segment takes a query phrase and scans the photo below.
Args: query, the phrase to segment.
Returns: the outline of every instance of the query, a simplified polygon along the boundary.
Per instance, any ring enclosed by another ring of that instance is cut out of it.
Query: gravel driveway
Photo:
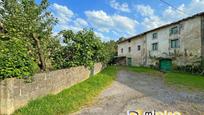
[[[96,100],[95,103],[90,106],[82,108],[79,112],[74,113],[74,115],[125,115],[127,114],[127,110],[132,110],[141,109],[147,111],[153,111],[151,110],[162,111],[166,110],[169,111],[178,111],[182,113],[182,115],[204,115],[204,93],[198,92],[180,91],[176,91],[165,86],[162,77],[148,76],[150,75],[141,74],[130,72],[123,70],[118,73],[118,77],[116,81],[108,88],[101,93]]]

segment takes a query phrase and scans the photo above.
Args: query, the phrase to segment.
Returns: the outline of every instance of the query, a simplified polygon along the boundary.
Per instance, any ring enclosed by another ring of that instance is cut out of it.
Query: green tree
[[[100,62],[104,54],[102,52],[102,48],[103,50],[104,46],[100,39],[101,38],[96,37],[94,33],[91,29],[85,29],[75,33],[71,30],[68,30],[62,31],[59,33],[63,36],[62,37],[64,44],[66,44],[60,51],[59,49],[57,54],[56,52],[54,56],[53,54],[53,64],[55,64],[55,67],[58,68],[63,68],[76,66],[83,65],[92,68],[95,62]]]
[[[111,41],[104,42],[104,47],[103,51],[104,57],[103,62],[107,64],[112,63],[114,58],[115,55],[116,57],[117,53],[117,43],[113,40],[109,40]]]
[[[34,73],[38,71],[38,67],[36,63],[34,62],[33,58],[32,58],[28,55],[28,51],[24,44],[21,40],[9,40],[7,41],[3,41],[5,42],[0,41],[0,75],[0,79],[4,78],[15,77],[21,78],[26,76],[30,76],[29,77]]]
[[[45,56],[48,55],[46,50],[49,45],[49,42],[51,38],[52,30],[53,26],[56,22],[55,18],[51,15],[51,13],[47,11],[48,5],[49,5],[47,0],[42,0],[40,4],[38,5],[36,4],[34,0],[4,0],[3,2],[4,12],[0,15],[2,15],[2,23],[6,32],[3,37],[2,35],[1,38],[3,39],[7,38],[14,39],[19,39],[23,41],[25,46],[27,47],[30,52],[30,55],[35,58],[35,60],[39,65],[41,69],[42,70],[46,70]]]

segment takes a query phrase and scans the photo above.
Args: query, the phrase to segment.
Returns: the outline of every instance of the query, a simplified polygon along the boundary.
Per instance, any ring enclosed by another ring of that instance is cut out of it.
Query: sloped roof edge
[[[204,15],[204,12],[199,12],[201,13],[198,13],[194,15],[187,17],[177,21],[167,24],[161,26],[147,31],[139,34],[137,35],[132,36],[124,40],[118,42],[118,44],[122,43],[131,39],[141,36],[153,31],[163,28],[170,26],[174,24],[180,23],[180,22],[188,20],[192,18],[196,18],[195,17]]]

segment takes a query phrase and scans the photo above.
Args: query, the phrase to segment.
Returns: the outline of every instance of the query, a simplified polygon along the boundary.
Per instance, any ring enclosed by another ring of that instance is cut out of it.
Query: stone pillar
[[[13,113],[14,111],[14,102],[13,95],[14,89],[13,91],[14,85],[14,81],[15,79],[13,78],[9,78],[11,79],[7,79],[0,82],[0,114],[1,114],[5,115],[4,114],[8,115]]]

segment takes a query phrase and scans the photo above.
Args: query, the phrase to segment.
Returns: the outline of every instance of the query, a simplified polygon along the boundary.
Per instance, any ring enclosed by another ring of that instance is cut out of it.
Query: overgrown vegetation
[[[115,79],[117,71],[117,68],[114,66],[110,66],[112,67],[108,67],[105,69],[100,73],[92,77],[91,77],[85,81],[74,86],[68,89],[66,89],[60,93],[56,95],[49,95],[39,99],[32,101],[26,106],[21,109],[18,110],[13,114],[18,115],[53,115],[64,114],[68,114],[75,111],[79,110],[83,105],[88,104],[92,101],[94,97],[98,95],[104,88],[111,84],[111,82]]]
[[[116,50],[108,50],[116,47],[116,42],[102,42],[94,33],[91,29],[85,29],[75,33],[71,30],[64,30],[60,32],[57,36],[53,36],[52,34],[54,26],[57,22],[57,21],[48,10],[49,5],[48,0],[43,0],[38,4],[35,3],[35,0],[2,0],[0,4],[0,59],[0,78],[17,77],[21,78],[26,76],[30,76],[36,72],[36,70],[46,71],[52,69],[58,69],[76,66],[83,65],[92,68],[95,62],[101,62],[108,63],[111,59],[113,54],[115,54]],[[60,43],[61,40],[64,43]]]

